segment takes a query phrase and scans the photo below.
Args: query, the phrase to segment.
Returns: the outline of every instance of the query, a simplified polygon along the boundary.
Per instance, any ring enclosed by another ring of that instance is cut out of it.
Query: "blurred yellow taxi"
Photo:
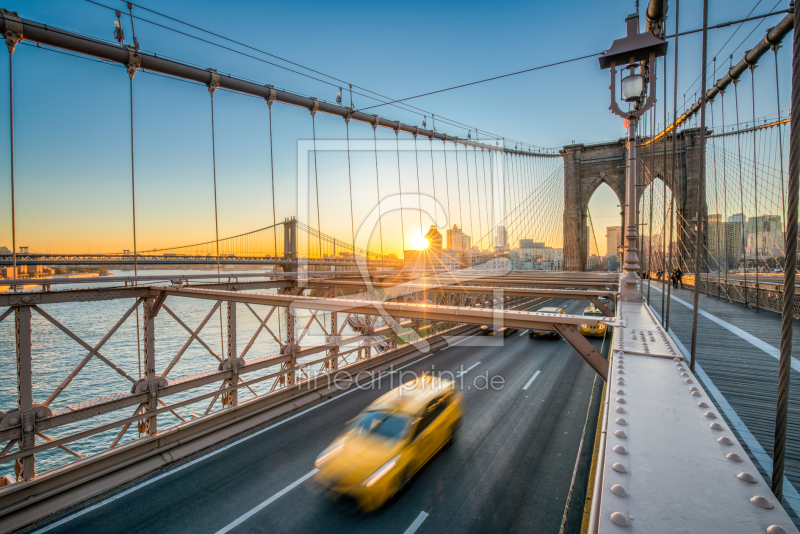
[[[584,324],[581,325],[581,332],[584,336],[597,337],[604,337],[606,333],[606,324],[600,323],[595,326],[592,326]],[[603,318],[604,316],[600,310],[592,306],[590,306],[584,310],[583,316],[587,316]]]
[[[444,446],[454,441],[461,418],[461,394],[453,381],[424,375],[388,392],[372,403],[348,425],[344,432],[331,443],[316,459],[315,466],[318,470],[315,480],[329,489],[333,497],[344,495],[354,498],[365,512],[377,509],[389,500]]]
[[[537,330],[531,329],[529,332],[529,336],[532,338],[536,337],[543,336],[559,337],[559,334],[553,330]],[[565,313],[563,308],[557,307],[544,307],[537,310],[536,312],[556,315]]]

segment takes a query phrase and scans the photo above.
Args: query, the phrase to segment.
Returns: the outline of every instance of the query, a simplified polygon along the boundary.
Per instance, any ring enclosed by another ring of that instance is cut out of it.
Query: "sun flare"
[[[412,244],[413,250],[426,250],[429,246],[429,241],[425,237],[420,235],[413,238]]]

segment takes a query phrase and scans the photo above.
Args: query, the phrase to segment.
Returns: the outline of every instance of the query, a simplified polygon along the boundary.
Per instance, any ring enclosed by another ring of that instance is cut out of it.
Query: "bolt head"
[[[729,438],[725,436],[721,437],[716,440],[721,444],[726,445],[733,445],[733,441]]]
[[[616,495],[622,497],[627,497],[629,494],[627,490],[623,486],[619,484],[614,484],[610,489],[611,492]]]
[[[625,392],[621,389],[617,389],[619,390],[616,390],[616,394],[623,395],[624,393]]]
[[[616,437],[624,439],[627,438],[627,434],[623,431],[622,430],[618,430],[614,432],[614,434]]]
[[[691,393],[692,396],[700,397],[701,395],[698,391],[694,391],[692,392]]]
[[[693,383],[693,380],[689,378],[686,378],[684,381],[684,383],[689,384]]]
[[[42,418],[45,417],[45,413],[44,411],[40,411],[36,414],[38,418]]]
[[[613,523],[619,526],[625,527],[629,526],[629,521],[627,517],[623,513],[619,512],[615,512],[611,514],[610,519]]]
[[[708,405],[706,402],[702,401],[696,404],[701,408],[705,408],[709,406]]]
[[[17,417],[10,419],[10,424],[13,425],[15,425],[19,423],[19,418],[15,418]]]
[[[23,430],[25,431],[23,432],[29,433],[33,431],[33,427],[30,425],[26,425]]]
[[[619,406],[615,408],[615,411],[618,413],[626,413],[626,411],[623,407]]]
[[[773,505],[768,499],[760,495],[756,495],[749,500],[756,505],[766,509],[772,509]]]
[[[628,454],[628,450],[622,445],[616,445],[612,450],[617,453],[620,454]]]
[[[616,403],[617,402],[621,404],[625,404],[626,402],[626,400],[624,398],[620,397],[616,399]]]
[[[622,473],[627,473],[628,471],[627,467],[623,464],[622,464],[618,462],[612,465],[612,469],[617,472]]]
[[[626,425],[628,424],[626,420],[624,418],[620,417],[615,420],[616,423],[620,425]]]
[[[756,483],[757,479],[751,474],[747,472],[742,472],[737,475],[737,479],[738,478],[743,481],[750,483]]]
[[[715,413],[711,412],[706,412],[705,411],[704,416],[711,419],[715,419],[717,416]]]
[[[714,422],[709,425],[712,430],[724,430],[724,428],[718,423]]]
[[[730,453],[726,455],[726,459],[727,458],[732,461],[741,462],[743,461],[742,457],[735,453]]]

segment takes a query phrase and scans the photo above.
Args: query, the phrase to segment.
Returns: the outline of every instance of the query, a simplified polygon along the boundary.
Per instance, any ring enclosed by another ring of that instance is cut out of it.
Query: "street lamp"
[[[638,217],[636,183],[636,146],[635,131],[637,119],[655,103],[656,78],[655,59],[666,55],[667,42],[658,38],[651,32],[639,33],[639,14],[631,14],[626,18],[627,36],[614,41],[610,49],[599,58],[600,69],[610,69],[611,82],[610,86],[611,98],[609,109],[615,114],[625,119],[623,123],[628,129],[628,164],[626,168],[627,201],[626,210],[626,233],[625,237],[627,244],[620,290],[623,300],[641,300],[641,280],[636,272],[640,269],[637,244],[638,238]],[[624,111],[620,108],[616,95],[616,76],[618,65],[630,72],[620,80],[620,91],[623,101],[633,104],[632,109]]]

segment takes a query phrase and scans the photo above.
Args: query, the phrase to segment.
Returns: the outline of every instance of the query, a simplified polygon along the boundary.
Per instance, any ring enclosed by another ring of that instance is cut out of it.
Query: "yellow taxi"
[[[559,334],[553,330],[537,330],[531,329],[529,332],[529,336],[532,338],[542,336],[559,337]],[[536,312],[556,315],[565,313],[563,308],[557,307],[544,307],[537,310]]]
[[[600,323],[595,326],[592,326],[584,324],[581,325],[581,332],[584,336],[597,337],[604,337],[606,333],[606,324]],[[583,315],[586,316],[603,318],[604,316],[602,312],[593,306],[585,308]]]
[[[461,395],[453,381],[424,375],[396,388],[383,395],[371,404],[351,422],[342,434],[320,453],[315,462],[318,471],[315,475],[316,481],[326,487],[334,498],[344,495],[354,498],[364,512],[375,510],[391,499],[441,448],[455,440],[455,433],[462,418]]]

